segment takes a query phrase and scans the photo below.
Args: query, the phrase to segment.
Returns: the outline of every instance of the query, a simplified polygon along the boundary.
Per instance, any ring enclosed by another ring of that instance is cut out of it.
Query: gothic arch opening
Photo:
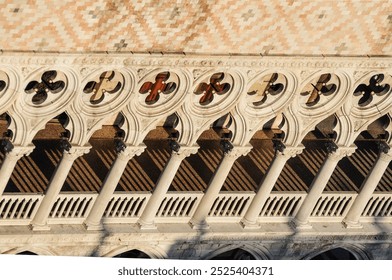
[[[345,249],[341,248],[335,248],[323,252],[311,258],[311,260],[357,260],[357,258],[349,251]]]
[[[256,260],[256,258],[249,252],[245,250],[238,248],[236,249],[230,250],[222,253],[210,259],[213,260]]]
[[[16,254],[17,255],[39,255],[35,253],[27,250],[25,251],[23,251]]]
[[[122,253],[118,254],[114,256],[112,257],[114,258],[143,258],[147,259],[151,258],[151,257],[142,251],[135,249],[127,251],[126,251]]]

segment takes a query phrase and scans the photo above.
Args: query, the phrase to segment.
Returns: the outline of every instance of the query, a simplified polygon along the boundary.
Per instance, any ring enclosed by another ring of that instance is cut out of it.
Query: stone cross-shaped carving
[[[145,100],[146,104],[151,105],[155,103],[159,100],[160,94],[160,93],[167,94],[172,93],[176,88],[176,84],[173,82],[166,83],[170,76],[170,72],[162,72],[157,75],[155,79],[155,83],[149,82],[145,82],[141,87],[139,91],[139,93],[144,94],[149,93]]]
[[[281,83],[274,83],[276,82],[278,78],[278,74],[276,72],[265,77],[261,83],[257,82],[251,87],[252,91],[248,92],[248,95],[256,95],[256,94],[261,96],[261,100],[252,103],[256,106],[262,105],[267,99],[267,94],[276,95],[282,92],[285,86]]]
[[[221,73],[216,73],[211,76],[209,84],[205,83],[204,82],[199,84],[194,92],[195,94],[200,95],[198,94],[203,94],[203,95],[198,102],[202,105],[207,105],[212,102],[214,96],[212,95],[216,94],[221,95],[229,91],[230,87],[230,84],[226,83],[221,84],[220,82],[224,79],[224,73],[220,72]]]
[[[373,95],[376,94],[377,96],[381,96],[387,93],[390,89],[390,85],[388,84],[381,85],[381,83],[384,79],[384,75],[382,74],[379,74],[372,76],[369,81],[369,84],[361,84],[356,88],[354,92],[354,96],[358,96],[362,95],[358,102],[358,105],[363,107],[371,103],[373,99]]]
[[[57,71],[51,70],[52,71],[47,71],[42,74],[41,78],[41,82],[35,81],[29,82],[24,91],[29,94],[35,93],[32,99],[33,104],[38,105],[43,103],[47,98],[49,92],[55,94],[63,90],[65,86],[65,82],[60,80],[61,81],[54,81],[57,75]]]
[[[306,103],[307,106],[312,106],[318,103],[320,99],[320,95],[328,96],[332,94],[336,91],[337,87],[335,84],[327,84],[331,79],[331,74],[324,74],[322,75],[321,75],[316,84],[311,83],[311,84],[313,88],[312,92],[308,91],[301,93],[301,95],[310,95]]]
[[[112,71],[105,71],[100,75],[99,80],[98,82],[94,81],[89,81],[86,85],[83,90],[83,92],[87,94],[91,94],[92,92],[92,95],[90,99],[91,104],[95,105],[101,103],[105,97],[105,93],[108,92],[106,93],[112,94],[120,90],[121,86],[122,86],[121,82],[116,79],[115,80],[116,74],[116,72]]]

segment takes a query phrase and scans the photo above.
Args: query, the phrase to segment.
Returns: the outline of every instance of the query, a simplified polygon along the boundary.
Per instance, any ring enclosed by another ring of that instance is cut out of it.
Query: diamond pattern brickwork
[[[277,1],[255,0],[243,1],[231,0],[201,1],[183,1],[169,0],[165,1],[145,0],[124,1],[106,0],[64,1],[41,0],[0,0],[0,9],[2,13],[0,25],[0,50],[82,52],[99,51],[122,52],[145,52],[226,53],[254,53],[266,55],[282,54],[331,55],[392,55],[392,5],[390,0],[296,1]]]

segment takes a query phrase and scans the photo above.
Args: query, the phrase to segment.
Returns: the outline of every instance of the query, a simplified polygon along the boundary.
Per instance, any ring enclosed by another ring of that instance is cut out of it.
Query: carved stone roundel
[[[324,73],[313,78],[301,91],[300,96],[301,94],[300,102],[302,107],[308,109],[316,108],[325,104],[329,102],[333,98],[336,93],[338,89],[339,84],[339,80],[336,75],[329,73]]]
[[[99,76],[92,80],[87,82],[83,89],[83,102],[89,106],[101,106],[109,103],[114,99],[118,98],[124,85],[124,79],[121,73],[114,71],[103,71]]]
[[[25,88],[25,93],[30,97],[29,100],[32,105],[38,106],[42,105],[43,107],[47,102],[52,103],[59,98],[60,94],[65,88],[67,79],[63,73],[55,70],[49,70],[42,73],[41,77],[39,79],[35,79],[30,81]]]
[[[189,84],[182,72],[169,71],[165,69],[159,69],[148,73],[140,80],[136,89],[137,99],[136,106],[136,110],[143,115],[148,116],[157,116],[162,114],[166,114],[167,111],[171,111],[178,106],[180,101],[184,98],[187,86]]]
[[[211,74],[204,77],[203,79],[196,82],[196,86],[193,91],[194,96],[193,99],[193,104],[197,107],[205,109],[217,106],[225,100],[229,98],[232,91],[234,81],[232,76],[230,74],[222,72],[216,72]]]
[[[287,85],[287,81],[284,75],[277,73],[272,73],[265,75],[260,78],[256,81],[252,83],[250,87],[247,91],[247,105],[251,107],[257,108],[261,108],[269,105],[273,103],[283,95]]]

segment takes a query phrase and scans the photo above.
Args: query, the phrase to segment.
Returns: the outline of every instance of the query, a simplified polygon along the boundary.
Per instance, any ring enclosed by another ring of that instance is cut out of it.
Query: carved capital
[[[27,156],[34,150],[35,146],[33,145],[29,146],[13,146],[12,150],[6,152],[6,156],[10,158],[15,158],[15,160],[17,160],[24,156]]]
[[[133,158],[134,156],[138,156],[142,154],[144,151],[146,147],[143,143],[142,145],[138,146],[128,146],[124,147],[121,151],[118,151],[117,156],[119,159],[128,161],[129,160]]]
[[[357,147],[355,145],[348,147],[336,146],[336,148],[334,149],[329,150],[330,151],[328,154],[328,158],[335,161],[340,161],[342,158],[350,156],[354,153]],[[328,150],[328,148],[326,149]]]
[[[71,146],[68,150],[64,150],[63,157],[65,159],[74,161],[75,160],[79,157],[89,152],[91,148],[91,146]]]
[[[250,145],[246,146],[232,146],[234,147],[230,150],[224,153],[225,157],[229,157],[235,159],[236,159],[242,156],[246,156],[251,150],[253,147]]]
[[[179,146],[179,149],[177,150],[173,150],[172,152],[172,156],[178,158],[182,160],[183,159],[191,155],[192,154],[196,154],[199,148],[199,146]]]
[[[288,158],[287,159],[294,157],[302,153],[304,147],[305,146],[301,145],[295,147],[291,146],[286,146],[282,143],[280,144],[276,144],[275,147],[276,156]]]
[[[392,149],[390,149],[390,147],[387,143],[381,142],[379,145],[379,160],[385,161],[386,162],[390,162],[392,159]]]

